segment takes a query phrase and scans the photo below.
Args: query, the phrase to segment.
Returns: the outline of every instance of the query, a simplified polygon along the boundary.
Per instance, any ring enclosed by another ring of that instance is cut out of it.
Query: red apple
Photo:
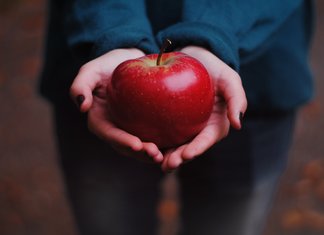
[[[183,53],[179,52],[171,52],[169,53],[148,55],[137,59],[129,60],[122,63],[116,68],[112,76],[111,81],[107,87],[108,97],[108,106],[109,116],[113,123],[120,128],[140,138],[142,141],[155,143],[160,149],[175,147],[185,143],[192,139],[205,127],[213,109],[214,97],[214,89],[213,82],[205,68],[198,60]]]

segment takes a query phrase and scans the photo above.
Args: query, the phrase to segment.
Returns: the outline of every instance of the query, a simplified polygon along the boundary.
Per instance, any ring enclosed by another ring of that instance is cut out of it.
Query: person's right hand
[[[115,49],[93,60],[82,66],[70,89],[70,92],[73,99],[78,105],[81,112],[88,112],[88,126],[91,132],[110,144],[115,149],[122,154],[146,161],[161,163],[163,160],[163,155],[154,143],[142,142],[139,138],[124,131],[115,126],[109,119],[109,115],[107,111],[107,103],[106,99],[107,95],[106,86],[110,82],[113,71],[119,64],[127,60],[144,56],[144,53],[137,49],[134,48],[130,49]]]

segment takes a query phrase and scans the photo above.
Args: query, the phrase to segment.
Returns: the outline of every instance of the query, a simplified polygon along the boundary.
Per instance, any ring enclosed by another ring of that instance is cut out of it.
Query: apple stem
[[[157,61],[156,65],[159,66],[161,61],[162,55],[165,51],[167,47],[169,47],[172,43],[170,39],[166,39],[163,44],[158,55]]]

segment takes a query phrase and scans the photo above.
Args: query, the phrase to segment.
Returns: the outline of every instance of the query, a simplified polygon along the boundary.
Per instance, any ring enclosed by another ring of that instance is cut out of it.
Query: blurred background
[[[51,108],[37,93],[38,74],[42,64],[42,52],[46,13],[46,0],[0,0],[0,156],[0,235],[7,235],[71,235],[75,234],[72,217],[65,196],[60,171],[58,166],[51,122]],[[303,108],[298,121],[288,168],[282,178],[266,229],[265,235],[315,235],[324,234],[324,92],[324,26],[324,1],[317,0],[317,29],[310,59],[314,73],[317,92],[314,100]],[[177,219],[178,207],[176,195],[176,182],[171,174],[162,185],[165,193],[157,212],[161,220],[160,235],[172,235],[177,228]]]

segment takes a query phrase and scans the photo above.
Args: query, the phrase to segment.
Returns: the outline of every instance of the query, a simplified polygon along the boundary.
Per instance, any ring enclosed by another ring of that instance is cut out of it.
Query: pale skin
[[[227,135],[231,126],[236,129],[241,129],[240,113],[244,114],[247,107],[247,102],[244,90],[239,75],[230,67],[219,59],[213,54],[204,48],[195,46],[189,46],[182,49],[181,51],[199,60],[206,68],[214,82],[216,94],[213,112],[205,128],[191,141],[179,147],[162,152],[154,143],[146,142],[142,142],[139,138],[124,131],[115,126],[110,120],[107,112],[106,95],[106,86],[109,82],[113,71],[123,61],[140,57],[145,55],[142,51],[134,48],[130,49],[115,49],[85,64],[80,70],[71,87],[70,91],[71,95],[74,100],[80,95],[84,95],[84,100],[79,107],[81,112],[88,112],[88,124],[89,130],[112,146],[117,151],[124,155],[133,157],[141,160],[153,162],[161,165],[162,170],[168,172],[176,169],[186,162],[194,159],[202,154]]]

